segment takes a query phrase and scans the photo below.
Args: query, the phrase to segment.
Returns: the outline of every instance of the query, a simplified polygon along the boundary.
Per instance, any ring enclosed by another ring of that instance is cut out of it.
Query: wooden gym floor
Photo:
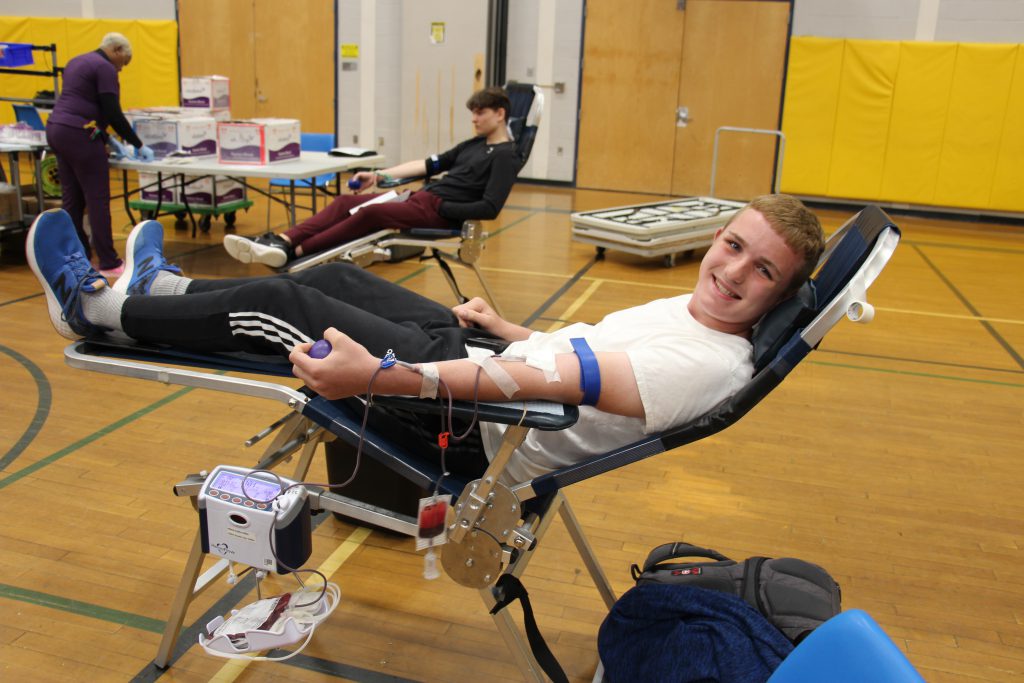
[[[715,437],[574,486],[567,494],[618,593],[630,588],[629,566],[658,544],[683,539],[733,556],[795,556],[822,564],[842,583],[844,607],[867,609],[930,682],[1007,681],[1024,678],[1024,427],[1024,310],[1019,299],[1024,268],[1024,228],[1016,224],[895,216],[905,235],[893,261],[870,292],[877,318],[867,327],[843,321],[789,379],[738,425]],[[183,476],[221,463],[251,465],[258,457],[241,442],[286,412],[269,402],[76,371],[63,365],[64,341],[50,327],[43,298],[16,241],[5,246],[0,269],[0,358],[0,500],[8,513],[0,530],[0,679],[12,681],[323,681],[397,681],[522,680],[476,593],[444,577],[431,583],[421,578],[422,558],[408,541],[327,518],[316,528],[311,567],[325,567],[342,589],[342,602],[302,655],[284,663],[237,664],[208,656],[193,643],[162,673],[150,664],[198,521],[190,505],[170,492]],[[615,252],[596,262],[593,248],[570,241],[569,212],[659,199],[645,196],[518,185],[491,234],[481,263],[509,318],[543,330],[574,321],[594,321],[612,310],[688,290],[699,261],[684,258],[674,267]],[[590,681],[596,664],[596,634],[605,610],[557,521],[525,576],[542,631],[573,681]],[[263,275],[266,270],[232,261],[220,246],[223,223],[194,239],[165,219],[168,255],[191,276]],[[221,579],[188,611],[185,641],[207,620],[254,599],[249,581],[232,589]],[[411,262],[373,266],[375,272],[442,301],[452,300],[435,264]],[[235,227],[240,234],[256,234],[266,227],[266,206],[260,201]],[[850,215],[846,210],[820,210],[828,232]],[[115,235],[121,248],[130,226],[119,207],[114,213]],[[471,276],[459,274],[467,293],[477,293]],[[325,477],[319,457],[310,479]]]

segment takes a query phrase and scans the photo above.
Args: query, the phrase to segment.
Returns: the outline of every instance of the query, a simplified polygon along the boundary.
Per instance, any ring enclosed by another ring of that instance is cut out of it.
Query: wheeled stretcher
[[[673,200],[571,213],[572,239],[576,241],[595,245],[600,256],[607,248],[650,258],[662,257],[666,266],[674,266],[676,254],[710,246],[716,231],[743,207],[743,203],[709,197],[684,197]]]
[[[516,404],[480,405],[478,419],[509,424],[499,451],[480,478],[468,482],[445,476],[439,490],[454,495],[456,503],[441,561],[448,575],[458,583],[478,590],[488,609],[504,603],[502,576],[521,576],[557,515],[562,519],[605,605],[610,608],[616,597],[562,491],[566,487],[617,468],[712,435],[736,422],[776,387],[842,317],[868,323],[874,314],[865,294],[892,255],[899,241],[899,230],[880,209],[868,206],[832,235],[813,279],[763,318],[753,334],[755,375],[738,393],[688,424],[529,480],[509,484],[499,480],[511,455],[530,429],[567,429],[578,416],[575,406]],[[271,359],[233,354],[200,355],[171,349],[78,340],[65,349],[66,363],[81,369],[270,399],[284,404],[291,412],[272,426],[278,432],[256,468],[269,468],[296,452],[300,453],[292,478],[302,480],[319,442],[338,438],[354,446],[359,440],[362,415],[347,401],[329,401],[306,390],[296,390],[274,382],[272,376],[288,375],[290,366]],[[436,464],[391,442],[386,433],[366,432],[363,453],[424,488],[434,486],[441,474]],[[185,613],[196,592],[212,580],[211,570],[199,578],[203,555],[197,535],[154,663],[168,667]],[[416,534],[415,520],[332,493],[315,492],[314,506],[411,535]],[[527,680],[544,681],[540,664],[507,610],[499,609],[493,619]],[[415,411],[438,412],[439,402],[394,397],[374,399]],[[269,377],[264,381],[211,373],[206,370],[261,372]],[[195,495],[200,483],[194,476],[175,487],[178,495]],[[455,403],[456,413],[469,418],[475,407],[469,403]],[[199,366],[201,370],[173,366]]]

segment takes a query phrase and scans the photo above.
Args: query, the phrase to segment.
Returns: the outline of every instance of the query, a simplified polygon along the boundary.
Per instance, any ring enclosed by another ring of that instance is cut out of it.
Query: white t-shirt
[[[743,337],[710,329],[695,320],[687,310],[690,294],[656,301],[610,314],[595,325],[577,323],[551,333],[534,332],[527,340],[512,343],[502,355],[524,357],[533,367],[554,368],[554,354],[573,352],[569,338],[584,337],[594,352],[627,352],[644,409],[644,419],[608,414],[589,406],[580,406],[578,423],[563,431],[532,430],[511,459],[505,475],[506,481],[519,482],[614,449],[690,421],[740,389],[753,376],[752,344]],[[488,459],[496,455],[505,426],[487,422],[480,426]],[[488,351],[470,347],[470,357],[489,355]],[[602,383],[601,393],[616,391],[616,387]]]

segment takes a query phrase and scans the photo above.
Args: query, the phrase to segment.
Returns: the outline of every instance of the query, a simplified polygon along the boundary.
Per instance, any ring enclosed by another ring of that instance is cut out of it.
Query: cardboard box
[[[22,218],[18,205],[18,195],[16,186],[7,183],[0,183],[0,226],[18,221]]]
[[[267,118],[221,122],[217,123],[218,154],[220,163],[230,163],[262,165],[298,159],[301,153],[301,123],[295,119],[273,119]]]
[[[168,203],[177,203],[178,199],[178,182],[173,178],[169,176],[164,177],[162,183],[158,186],[158,174],[138,171],[138,181],[140,189],[140,198],[145,201]]]
[[[219,109],[230,107],[230,86],[228,77],[214,75],[182,78],[181,83],[181,102],[183,107],[195,107]]]
[[[173,152],[183,152],[190,156],[211,156],[217,154],[216,129],[217,121],[208,117],[176,117],[151,115],[143,117],[134,117],[133,128],[142,142],[152,148],[156,158],[162,158]]]
[[[190,207],[206,207],[219,206],[231,202],[242,200],[246,198],[245,186],[238,181],[222,176],[204,176],[198,177],[186,176],[184,192],[186,200]]]

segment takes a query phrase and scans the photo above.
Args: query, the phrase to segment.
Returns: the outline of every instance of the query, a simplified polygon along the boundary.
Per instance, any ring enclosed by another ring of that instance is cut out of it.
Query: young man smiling
[[[537,332],[502,319],[480,298],[450,309],[354,266],[336,263],[292,275],[232,280],[191,280],[162,258],[162,227],[153,220],[138,225],[128,238],[126,273],[112,289],[85,261],[74,230],[62,212],[46,212],[34,224],[27,241],[28,260],[44,287],[52,321],[60,333],[73,338],[111,331],[142,341],[205,351],[241,351],[288,355],[295,375],[319,394],[333,400],[362,394],[388,348],[407,363],[431,366],[455,398],[488,400],[539,399],[581,405],[578,423],[562,432],[532,430],[509,464],[509,477],[520,481],[691,421],[742,387],[753,375],[751,331],[760,318],[807,280],[825,247],[819,220],[798,200],[783,194],[756,198],[719,231],[701,264],[693,293],[657,300],[609,314],[597,324],[576,323],[551,333]],[[421,394],[427,375],[397,364],[377,373],[373,389],[378,394]],[[418,437],[436,431],[436,418],[382,416],[390,436],[410,428]],[[572,340],[584,338],[594,356],[589,369],[599,374],[602,391],[590,397],[579,386],[587,369]],[[475,435],[488,457],[494,455],[504,427],[485,423]],[[468,344],[481,335],[507,344],[499,361],[487,360],[492,352]],[[307,355],[314,340],[323,336],[334,349],[322,360]],[[478,475],[483,461],[453,466]]]
[[[256,262],[279,268],[290,260],[319,252],[361,237],[381,228],[451,228],[471,219],[488,220],[497,216],[505,202],[522,164],[509,137],[507,128],[510,100],[503,89],[491,86],[473,94],[467,102],[476,136],[441,154],[436,154],[426,159],[408,161],[378,172],[359,172],[353,177],[360,183],[359,194],[339,196],[323,210],[279,235],[268,233],[254,239],[233,235],[224,236],[224,246],[232,257],[244,263]],[[379,178],[388,180],[433,175],[448,172],[442,179],[427,184],[404,200],[370,205],[352,214],[352,209],[380,196],[366,191],[375,188]]]

